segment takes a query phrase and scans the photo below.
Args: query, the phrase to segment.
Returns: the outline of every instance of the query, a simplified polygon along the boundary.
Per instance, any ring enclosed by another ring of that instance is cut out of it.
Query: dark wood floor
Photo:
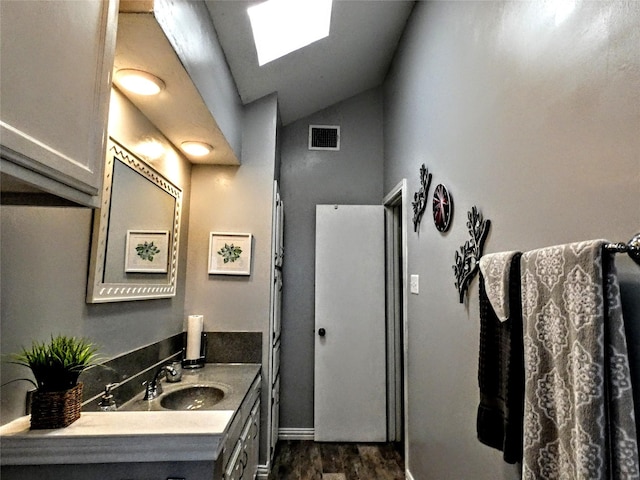
[[[276,448],[276,453],[269,480],[405,480],[402,448],[399,444],[317,443],[310,441],[284,441],[280,440]]]

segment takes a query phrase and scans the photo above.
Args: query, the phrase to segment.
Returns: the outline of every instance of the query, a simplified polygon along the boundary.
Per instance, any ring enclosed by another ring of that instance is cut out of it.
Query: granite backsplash
[[[121,405],[143,390],[142,383],[151,379],[161,365],[182,359],[186,336],[185,332],[122,355],[87,370],[79,378],[84,384],[83,399],[83,411],[94,411],[98,409],[98,403],[106,384],[119,384],[112,391],[117,405]],[[262,363],[262,332],[206,332],[205,362],[210,363]]]

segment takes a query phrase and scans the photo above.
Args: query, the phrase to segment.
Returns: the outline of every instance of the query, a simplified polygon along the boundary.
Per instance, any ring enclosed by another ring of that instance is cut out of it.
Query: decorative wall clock
[[[444,232],[448,230],[450,226],[453,213],[453,205],[451,195],[447,189],[443,184],[439,184],[434,190],[433,199],[433,215],[435,226],[440,232]]]

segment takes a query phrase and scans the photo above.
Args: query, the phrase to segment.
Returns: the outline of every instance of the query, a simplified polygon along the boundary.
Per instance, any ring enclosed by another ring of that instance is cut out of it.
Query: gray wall
[[[380,204],[383,197],[383,144],[382,93],[380,89],[374,89],[284,127],[282,133],[281,187],[285,218],[283,281],[283,303],[281,349],[281,394],[280,427],[285,428],[313,428],[314,340],[314,273],[315,251],[315,204]],[[308,151],[308,124],[341,125],[341,150],[337,152]]]
[[[442,182],[452,190],[456,211],[450,232],[439,234],[427,213],[418,234],[409,231],[409,274],[420,274],[420,295],[409,295],[409,386],[409,467],[415,479],[520,479],[517,470],[502,463],[501,455],[476,441],[475,418],[478,398],[477,365],[479,331],[477,280],[473,283],[467,304],[459,304],[452,269],[455,251],[467,240],[466,213],[474,204],[493,222],[484,252],[533,248],[593,238],[627,241],[640,227],[640,2],[577,2],[576,9],[557,26],[550,2],[417,2],[385,87],[385,190],[407,177],[410,195],[419,188],[419,166],[424,162],[433,174],[432,188]],[[624,255],[617,256],[625,283],[640,285],[640,270]]]
[[[269,311],[271,248],[271,229],[275,159],[277,97],[273,95],[257,101],[245,107],[242,163],[240,167],[194,165],[192,177],[192,196],[185,315],[203,314],[205,329],[211,331],[261,331],[269,326]],[[209,232],[226,232],[249,233],[253,235],[252,267],[251,276],[208,275]]]
[[[240,167],[199,165],[193,167],[191,217],[189,228],[189,243],[185,316],[192,314],[203,314],[205,331],[252,331],[262,332],[263,370],[261,456],[266,454],[266,423],[268,407],[267,369],[269,362],[270,279],[272,256],[271,236],[274,180],[276,165],[277,96],[273,94],[246,106],[243,121],[242,152],[242,163]],[[253,239],[251,276],[208,275],[209,236],[210,232],[252,233]],[[267,461],[264,455],[260,463]]]
[[[1,314],[0,333],[0,350],[3,355],[19,351],[22,346],[30,346],[33,340],[43,341],[58,334],[88,337],[100,346],[100,354],[107,359],[159,341],[182,331],[182,318],[185,294],[186,256],[188,237],[190,182],[191,165],[173,149],[165,158],[154,163],[154,167],[183,189],[184,197],[181,224],[181,247],[179,260],[176,297],[168,299],[103,304],[85,304],[92,220],[92,210],[86,208],[2,206],[0,210],[1,245],[0,256]],[[159,132],[117,91],[113,90],[111,107],[109,133],[129,148],[135,149],[135,139],[151,135],[161,138]],[[24,414],[24,394],[32,386],[26,382],[16,382],[2,388],[0,423],[5,423]],[[26,368],[2,362],[0,366],[0,383],[30,375]]]

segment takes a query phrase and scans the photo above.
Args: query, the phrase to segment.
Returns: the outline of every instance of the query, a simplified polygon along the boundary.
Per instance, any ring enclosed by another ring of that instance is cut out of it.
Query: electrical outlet
[[[419,275],[413,274],[410,277],[410,292],[413,294],[419,294]]]

